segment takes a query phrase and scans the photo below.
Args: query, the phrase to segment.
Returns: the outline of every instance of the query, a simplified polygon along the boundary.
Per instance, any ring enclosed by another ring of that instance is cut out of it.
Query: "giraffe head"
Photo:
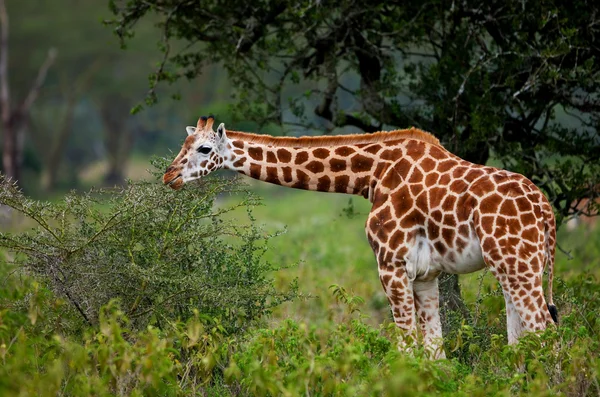
[[[179,189],[187,182],[203,177],[216,170],[222,168],[227,150],[227,140],[225,128],[222,122],[215,132],[212,128],[214,121],[214,116],[207,117],[203,116],[198,121],[196,127],[192,126],[185,127],[188,135],[178,155],[166,170],[163,176],[163,183],[176,190]]]

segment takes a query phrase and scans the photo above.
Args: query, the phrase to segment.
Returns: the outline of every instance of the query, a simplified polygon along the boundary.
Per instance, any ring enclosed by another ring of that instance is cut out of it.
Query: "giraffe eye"
[[[202,146],[198,148],[197,151],[202,154],[209,154],[212,149],[211,147],[207,146]]]

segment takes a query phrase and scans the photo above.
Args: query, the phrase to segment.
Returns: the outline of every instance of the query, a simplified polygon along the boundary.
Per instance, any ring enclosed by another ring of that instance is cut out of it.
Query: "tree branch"
[[[2,120],[5,124],[9,122],[11,112],[10,105],[10,97],[7,72],[8,56],[8,15],[6,9],[5,0],[0,0],[0,98],[1,116]]]
[[[47,72],[54,62],[56,58],[57,53],[56,49],[52,48],[48,51],[47,57],[42,65],[41,65],[36,78],[33,84],[21,106],[19,111],[21,115],[27,115],[31,106],[34,102],[39,94],[39,92],[46,78]]]

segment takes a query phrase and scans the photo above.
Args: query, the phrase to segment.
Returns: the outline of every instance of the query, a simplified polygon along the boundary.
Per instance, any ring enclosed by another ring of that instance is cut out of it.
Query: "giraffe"
[[[380,281],[387,296],[396,325],[414,338],[420,332],[424,346],[433,358],[444,358],[439,306],[438,275],[442,272],[458,274],[470,273],[487,267],[499,282],[505,298],[508,342],[513,345],[525,331],[540,331],[557,321],[557,310],[552,301],[552,287],[556,233],[552,208],[545,196],[532,182],[520,174],[468,162],[447,151],[433,135],[415,128],[370,134],[310,137],[276,137],[226,130],[223,122],[213,131],[214,117],[200,117],[196,126],[186,127],[188,135],[179,153],[163,175],[163,183],[176,190],[189,181],[203,177],[218,169],[229,169],[266,182],[299,189],[361,195],[373,204],[366,223],[366,234],[377,261]],[[548,298],[546,302],[542,288],[542,275],[548,265]],[[410,350],[411,346],[401,341],[398,348]]]

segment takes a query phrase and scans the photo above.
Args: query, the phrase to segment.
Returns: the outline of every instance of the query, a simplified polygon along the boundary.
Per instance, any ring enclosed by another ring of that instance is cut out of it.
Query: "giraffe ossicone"
[[[200,117],[195,127],[187,127],[188,135],[179,153],[163,175],[163,182],[174,189],[179,189],[186,183],[222,168],[233,170],[262,181],[300,189],[361,195],[373,204],[366,223],[366,233],[378,263],[380,281],[388,298],[396,325],[414,337],[420,330],[425,347],[437,358],[444,357],[439,309],[438,275],[442,272],[461,274],[470,273],[487,267],[500,283],[505,297],[508,341],[512,344],[526,331],[541,331],[557,320],[557,312],[552,300],[552,286],[556,235],[553,209],[544,194],[526,177],[512,172],[468,162],[447,151],[433,135],[414,128],[373,134],[312,137],[276,137],[226,130],[224,124],[213,130],[214,117]],[[548,267],[548,292],[546,301],[541,287],[544,267]]]

